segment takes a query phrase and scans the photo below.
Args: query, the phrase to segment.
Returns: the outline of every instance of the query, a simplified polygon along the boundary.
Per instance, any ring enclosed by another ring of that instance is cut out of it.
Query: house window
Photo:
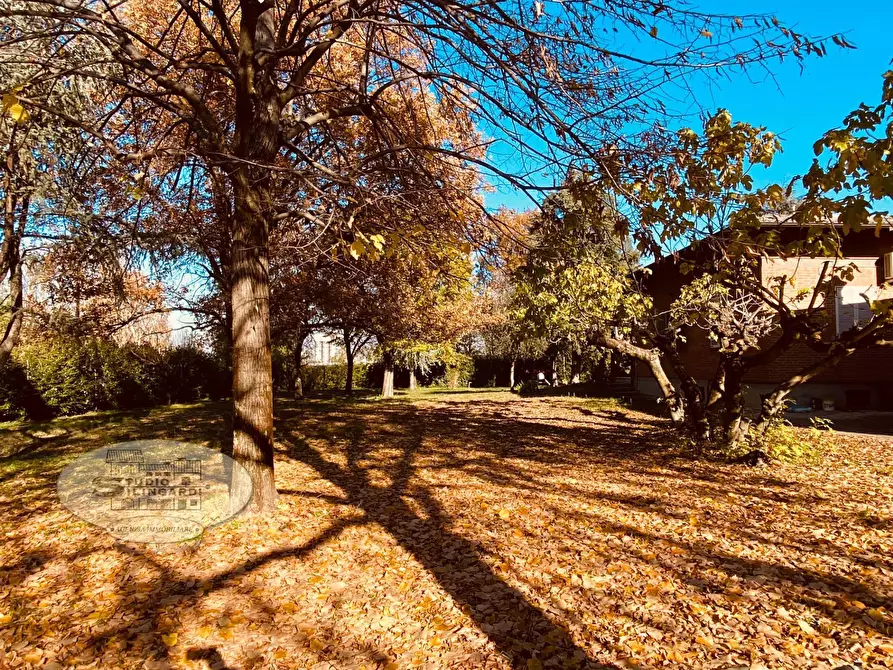
[[[872,316],[870,304],[866,297],[871,298],[876,291],[872,286],[848,286],[836,288],[836,330],[837,336],[855,327],[863,325],[869,322]]]

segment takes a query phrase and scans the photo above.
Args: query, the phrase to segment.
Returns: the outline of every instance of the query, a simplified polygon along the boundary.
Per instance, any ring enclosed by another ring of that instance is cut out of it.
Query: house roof
[[[782,229],[791,234],[798,229],[807,230],[817,223],[808,224],[790,219],[793,214],[766,214],[761,219],[761,229]],[[692,247],[692,243],[652,261],[647,267],[653,269],[663,265],[676,263],[681,260],[693,258],[697,253]],[[699,240],[698,249],[709,250],[709,245],[705,245],[704,242],[711,239],[721,239],[722,235],[730,229],[726,227]],[[881,230],[887,233],[893,233],[893,216],[884,216],[884,221]],[[837,228],[843,228],[844,224],[840,222],[838,216],[834,215],[823,224]],[[848,234],[868,233],[874,236],[877,232],[874,226],[864,226],[859,232],[854,231]]]
[[[142,451],[139,449],[108,449],[106,456],[106,463],[142,463],[144,459]]]

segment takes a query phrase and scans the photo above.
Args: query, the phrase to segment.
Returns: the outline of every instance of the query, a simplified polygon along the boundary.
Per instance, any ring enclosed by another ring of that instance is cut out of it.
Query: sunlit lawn
[[[867,667],[893,666],[893,447],[884,440],[847,437],[822,465],[756,468],[692,460],[677,450],[662,420],[626,410],[609,401],[523,398],[493,389],[458,393],[420,391],[393,399],[279,401],[277,408],[279,510],[271,519],[237,519],[208,531],[198,547],[125,545],[76,518],[55,500],[55,477],[68,461],[87,450],[126,440],[153,437],[194,441],[219,448],[228,437],[227,405],[211,403],[61,419],[44,425],[0,427],[0,497],[3,507],[0,559],[0,667],[202,668],[777,667],[831,668],[861,659]]]

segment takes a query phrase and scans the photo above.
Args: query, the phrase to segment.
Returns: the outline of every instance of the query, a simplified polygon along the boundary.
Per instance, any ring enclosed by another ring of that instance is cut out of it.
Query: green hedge
[[[229,374],[210,354],[190,346],[180,346],[161,352],[146,347],[120,346],[111,341],[98,339],[40,341],[18,347],[12,359],[0,375],[0,419],[41,419],[53,416],[77,414],[95,410],[124,409],[167,403],[188,402],[203,398],[218,398],[229,394]]]
[[[301,375],[304,392],[329,391],[344,391],[346,386],[347,370],[347,364],[337,364],[333,365],[306,365],[301,368]],[[370,366],[365,363],[355,363],[354,368],[353,385],[354,389],[370,387],[369,378]]]

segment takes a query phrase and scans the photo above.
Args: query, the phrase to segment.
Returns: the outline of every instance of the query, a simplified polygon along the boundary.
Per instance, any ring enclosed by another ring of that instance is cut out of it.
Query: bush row
[[[209,354],[193,346],[184,345],[161,352],[150,348],[130,345],[120,346],[111,341],[98,339],[40,341],[18,347],[0,375],[0,420],[23,419],[35,420],[96,410],[125,409],[169,403],[189,402],[204,398],[218,399],[229,395],[230,379],[228,371]]]
[[[333,365],[308,365],[302,366],[302,380],[304,392],[327,391],[345,391],[347,375],[347,364],[335,364]],[[357,389],[362,388],[368,388],[372,386],[369,379],[370,365],[365,363],[354,363],[353,387]]]

